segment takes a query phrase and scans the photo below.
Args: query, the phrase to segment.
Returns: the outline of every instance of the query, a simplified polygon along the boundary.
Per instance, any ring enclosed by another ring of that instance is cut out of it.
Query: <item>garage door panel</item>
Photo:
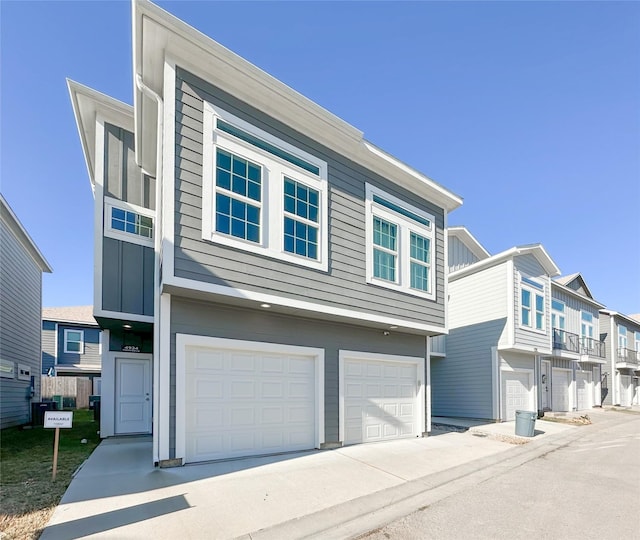
[[[418,410],[416,404],[418,385],[417,363],[409,362],[359,359],[345,361],[343,365],[344,417],[344,443],[372,442],[416,435]]]
[[[192,462],[315,448],[316,416],[315,358],[295,355],[281,355],[195,349],[188,350],[186,363],[185,438],[186,462]]]
[[[570,398],[569,393],[571,376],[571,372],[552,368],[552,409],[555,411],[564,412],[568,412],[570,408]]]
[[[502,375],[503,379],[503,403],[505,420],[509,421],[515,419],[515,411],[520,409],[525,410],[530,410],[533,408],[530,376],[528,372],[508,372],[504,371]]]

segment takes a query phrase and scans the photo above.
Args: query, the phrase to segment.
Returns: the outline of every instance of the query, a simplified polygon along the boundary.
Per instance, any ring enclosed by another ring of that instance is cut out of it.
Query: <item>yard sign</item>
[[[58,450],[59,444],[59,432],[60,428],[72,428],[72,424],[73,412],[69,411],[45,411],[44,428],[55,428],[54,450],[53,465],[52,480],[55,480],[57,471]]]

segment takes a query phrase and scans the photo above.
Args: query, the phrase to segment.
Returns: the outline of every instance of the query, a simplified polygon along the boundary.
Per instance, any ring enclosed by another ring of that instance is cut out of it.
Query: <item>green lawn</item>
[[[36,427],[32,429],[8,428],[0,431],[0,536],[2,540],[17,539],[37,539],[72,479],[72,475],[101,441],[98,434],[99,424],[93,420],[93,411],[83,410],[75,410],[73,417],[73,427],[69,429],[61,429],[56,482],[52,481],[53,447],[55,430]],[[87,444],[81,443],[82,439],[87,439]]]

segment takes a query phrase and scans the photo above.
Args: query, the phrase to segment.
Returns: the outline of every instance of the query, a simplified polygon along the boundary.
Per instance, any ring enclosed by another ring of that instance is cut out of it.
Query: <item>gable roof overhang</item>
[[[595,300],[590,296],[588,297],[573,289],[559,282],[560,281],[556,279],[552,281],[552,289],[555,288],[569,295],[593,306],[600,310],[606,306],[600,303]]]
[[[541,244],[533,244],[531,245],[517,246],[453,272],[448,275],[450,282],[466,276],[502,263],[517,256],[530,254],[535,257],[547,274],[551,277],[559,275],[560,271],[559,269]]]
[[[51,273],[53,270],[45,258],[12,209],[2,194],[0,194],[0,219],[5,222],[7,226],[14,236],[20,243],[38,266],[42,272]]]
[[[600,312],[610,316],[610,317],[614,317],[620,319],[626,323],[639,328],[640,330],[640,322],[631,317],[616,311],[605,309],[601,309]]]
[[[95,196],[95,171],[97,119],[100,117],[118,126],[133,132],[134,128],[133,115],[133,107],[93,89],[67,78],[67,83],[77,127],[80,138],[91,185]]]
[[[452,226],[447,228],[447,235],[458,238],[479,260],[483,260],[489,258],[490,254],[470,232],[465,226]]]
[[[133,0],[132,5],[135,130],[135,149],[137,162],[150,176],[156,176],[157,151],[158,101],[138,87],[136,80],[162,98],[164,91],[164,64],[166,59],[171,59],[189,71],[301,133],[305,134],[327,147],[371,170],[394,181],[449,212],[462,205],[462,198],[363,139],[363,133],[244,59],[147,0]]]
[[[580,284],[586,292],[589,298],[594,299],[593,295],[587,285],[581,273],[578,272],[570,275],[556,278],[555,281],[560,284],[568,287],[569,284],[576,280],[579,280]]]

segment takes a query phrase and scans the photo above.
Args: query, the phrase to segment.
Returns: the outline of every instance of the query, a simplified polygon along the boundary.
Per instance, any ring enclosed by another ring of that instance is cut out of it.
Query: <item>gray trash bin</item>
[[[519,436],[528,437],[533,437],[535,429],[535,421],[537,416],[536,412],[516,410],[515,417],[516,417],[515,426],[515,434]]]

